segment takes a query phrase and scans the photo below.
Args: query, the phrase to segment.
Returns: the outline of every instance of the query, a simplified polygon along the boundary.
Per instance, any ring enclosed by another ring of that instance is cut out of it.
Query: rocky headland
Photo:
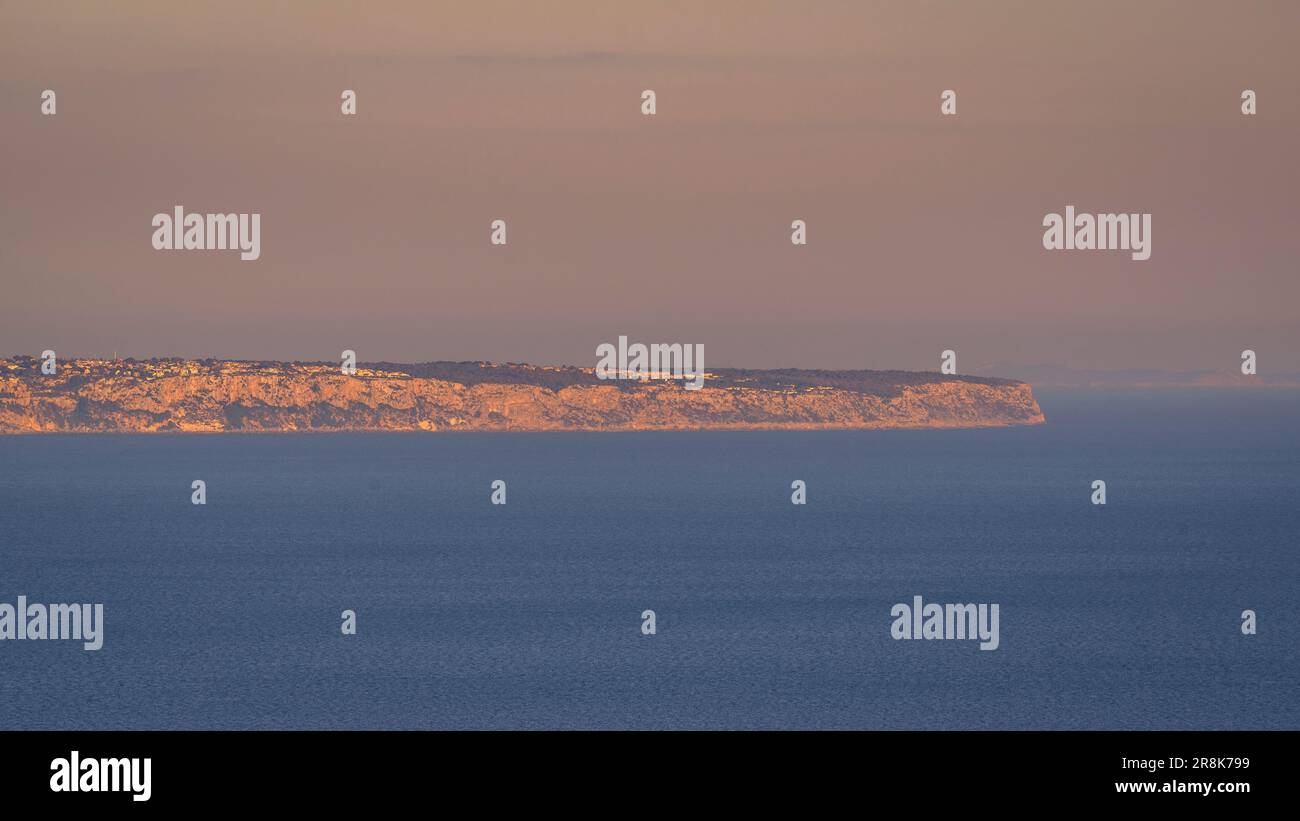
[[[0,434],[88,432],[481,431],[617,431],[650,430],[967,428],[1041,424],[1045,420],[1028,384],[1013,380],[895,371],[758,370],[716,369],[707,373],[703,389],[688,391],[680,381],[598,380],[593,369],[476,362],[413,364],[372,363],[360,365],[354,375],[343,375],[337,363],[161,359],[143,360],[74,359],[58,362],[55,374],[43,374],[39,358],[0,359]]]

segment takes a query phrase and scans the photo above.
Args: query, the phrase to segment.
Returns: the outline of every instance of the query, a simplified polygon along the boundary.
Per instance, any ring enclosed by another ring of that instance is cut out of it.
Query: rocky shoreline
[[[1045,420],[1028,384],[1012,380],[891,371],[755,370],[719,369],[708,372],[703,389],[690,391],[675,382],[601,381],[591,369],[488,363],[362,364],[354,374],[344,375],[337,364],[164,359],[146,360],[75,359],[59,363],[54,375],[42,373],[40,359],[18,357],[0,360],[0,434],[79,432],[275,432],[302,431],[528,431],[965,428],[1040,424]]]

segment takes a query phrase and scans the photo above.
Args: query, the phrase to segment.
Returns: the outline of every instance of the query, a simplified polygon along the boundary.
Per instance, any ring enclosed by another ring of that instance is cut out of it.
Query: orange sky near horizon
[[[131,4],[0,2],[0,356],[29,353],[331,360],[348,347],[363,361],[493,360],[594,365],[596,346],[625,334],[638,341],[703,343],[711,366],[937,369],[940,350],[957,349],[961,371],[1016,376],[1016,368],[1050,362],[1086,369],[1235,370],[1244,347],[1259,351],[1261,372],[1300,372],[1300,235],[1294,198],[1300,185],[1300,3],[1132,3],[710,2]],[[260,212],[262,258],[244,263],[236,253],[154,251],[150,219],[181,204],[189,211]],[[1042,217],[1072,205],[1085,212],[1151,212],[1154,253],[1143,263],[1122,252],[1046,252]],[[509,245],[489,245],[491,220],[508,221]],[[358,116],[339,114],[342,89],[358,91]],[[807,220],[809,245],[790,245],[791,220]],[[939,93],[957,91],[958,116],[941,117]],[[1257,91],[1259,114],[1240,114],[1240,91]],[[640,92],[657,91],[658,114],[640,115]],[[44,88],[57,90],[58,114],[40,115]]]

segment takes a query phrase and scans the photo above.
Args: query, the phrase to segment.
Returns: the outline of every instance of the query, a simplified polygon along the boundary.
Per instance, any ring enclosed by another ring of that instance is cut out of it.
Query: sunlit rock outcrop
[[[857,429],[989,427],[1043,423],[1044,418],[1028,384],[1009,380],[889,371],[746,370],[724,369],[709,372],[701,390],[687,390],[679,381],[601,381],[590,369],[480,363],[372,364],[359,366],[355,375],[341,375],[338,364],[186,360],[72,360],[59,363],[56,375],[42,375],[37,358],[0,359],[0,433],[77,432],[367,431],[499,431],[717,429]]]

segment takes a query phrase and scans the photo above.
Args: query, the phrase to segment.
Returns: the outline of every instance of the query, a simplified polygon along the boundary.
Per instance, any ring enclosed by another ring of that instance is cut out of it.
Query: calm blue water
[[[1300,728],[1300,413],[1296,393],[1179,392],[1040,395],[1048,426],[986,431],[445,435],[440,434],[0,437],[0,601],[104,602],[104,649],[87,653],[75,642],[0,641],[0,728]],[[916,595],[938,602],[998,602],[1001,649],[983,653],[970,641],[893,641],[889,608]],[[340,636],[340,611],[357,610],[359,634]],[[1240,635],[1240,612],[1258,611],[1259,635]],[[208,481],[208,505],[190,505],[190,481]],[[508,505],[489,504],[489,483],[508,481]],[[808,482],[808,506],[790,505],[790,482]],[[1108,481],[1108,505],[1090,505],[1090,482]],[[640,613],[657,611],[658,635],[640,635]]]

